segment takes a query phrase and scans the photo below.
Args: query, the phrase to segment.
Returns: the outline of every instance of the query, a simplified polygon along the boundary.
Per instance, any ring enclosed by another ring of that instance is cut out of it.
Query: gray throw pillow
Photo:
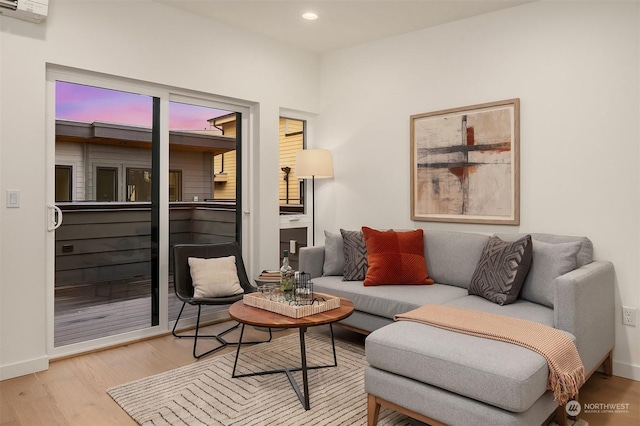
[[[344,264],[343,279],[345,281],[353,281],[364,280],[368,269],[367,253],[366,246],[363,235],[361,231],[348,231],[340,229],[343,240],[344,256],[345,266]]]
[[[469,286],[468,294],[477,295],[500,305],[505,305],[511,303],[517,299],[531,265],[533,249],[530,234],[513,242],[506,242],[495,236],[490,238],[485,247],[473,275]]]
[[[323,276],[330,276],[343,275],[345,263],[343,241],[342,235],[331,233],[325,230],[324,257],[323,272]]]
[[[524,283],[521,293],[520,298],[550,307],[554,307],[554,297],[555,279],[577,268],[577,255],[582,245],[581,241],[553,244],[547,243],[533,239],[533,258],[530,272]]]

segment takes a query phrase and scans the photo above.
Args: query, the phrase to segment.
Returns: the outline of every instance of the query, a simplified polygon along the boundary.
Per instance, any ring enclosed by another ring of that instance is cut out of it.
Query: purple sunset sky
[[[99,121],[147,127],[151,127],[152,113],[152,98],[148,96],[76,84],[56,81],[56,119],[72,120],[87,122]],[[228,114],[230,112],[211,108],[172,102],[170,102],[170,130],[200,130],[209,129],[208,119]]]

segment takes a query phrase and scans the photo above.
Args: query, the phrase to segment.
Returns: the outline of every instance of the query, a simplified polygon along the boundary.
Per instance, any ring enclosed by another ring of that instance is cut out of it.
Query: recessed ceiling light
[[[307,20],[315,20],[319,17],[318,16],[315,12],[307,12],[303,14],[302,17]]]

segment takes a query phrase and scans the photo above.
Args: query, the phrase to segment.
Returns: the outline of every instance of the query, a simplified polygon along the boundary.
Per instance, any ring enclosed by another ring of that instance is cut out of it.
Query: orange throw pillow
[[[423,230],[419,229],[412,231],[380,231],[365,227],[361,227],[367,248],[368,268],[363,285],[370,286],[393,284],[420,285],[433,284],[434,280],[429,278],[424,253],[424,245]]]

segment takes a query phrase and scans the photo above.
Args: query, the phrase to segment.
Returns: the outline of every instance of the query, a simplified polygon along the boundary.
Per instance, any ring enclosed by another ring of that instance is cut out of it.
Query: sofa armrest
[[[614,299],[615,273],[612,263],[604,261],[594,261],[557,278],[554,299],[554,321],[556,328],[571,332],[576,338],[577,347],[587,374],[593,371],[612,349],[615,343],[615,312]]]
[[[324,255],[324,246],[314,246],[312,247],[304,247],[300,248],[299,257],[299,270],[310,274],[312,278],[319,277],[323,275]]]

